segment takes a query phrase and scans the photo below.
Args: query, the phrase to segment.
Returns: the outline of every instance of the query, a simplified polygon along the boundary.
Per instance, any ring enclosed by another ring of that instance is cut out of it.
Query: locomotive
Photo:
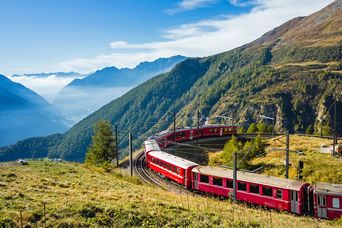
[[[305,182],[269,176],[242,171],[237,171],[236,198],[239,201],[244,201],[253,204],[301,215],[309,215],[318,218],[331,219],[335,219],[342,216],[342,184],[316,183],[315,185],[311,185]],[[203,166],[191,161],[163,152],[162,149],[170,145],[173,141],[180,142],[190,141],[199,138],[232,136],[237,133],[237,127],[224,125],[206,125],[198,128],[190,128],[178,129],[174,131],[163,131],[149,138],[144,142],[147,167],[168,179],[182,185],[190,190],[217,196],[230,197],[233,190],[233,170],[219,167]]]

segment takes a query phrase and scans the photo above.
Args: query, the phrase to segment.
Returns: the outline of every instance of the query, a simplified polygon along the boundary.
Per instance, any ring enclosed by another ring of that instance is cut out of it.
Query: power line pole
[[[133,133],[129,132],[129,149],[130,165],[130,175],[133,176],[133,165],[132,150],[132,134]]]
[[[273,123],[272,134],[273,138],[275,134],[275,124],[276,112],[274,109],[273,116]]]
[[[115,147],[116,155],[116,166],[119,167],[119,157],[118,142],[118,128],[116,124],[115,127],[115,139],[116,149]]]
[[[198,109],[197,114],[197,146],[199,146],[199,134],[200,120],[200,112]]]
[[[236,202],[237,202],[237,185],[236,187],[237,179],[237,154],[238,153],[234,152],[233,157],[233,201]]]
[[[289,140],[289,133],[290,132],[286,131],[286,158],[285,162],[286,168],[286,173],[285,175],[287,180],[289,177],[289,143],[290,145]]]
[[[336,99],[335,97],[334,104],[334,130],[333,145],[333,154],[332,154],[334,157],[335,153],[335,146],[337,143],[337,104]]]
[[[174,144],[173,146],[174,150],[174,154],[176,154],[176,147],[175,143],[176,139],[175,141],[176,133],[176,112],[174,112],[173,115],[173,140]]]

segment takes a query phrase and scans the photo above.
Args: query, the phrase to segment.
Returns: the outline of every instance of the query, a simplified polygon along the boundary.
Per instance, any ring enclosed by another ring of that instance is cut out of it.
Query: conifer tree
[[[87,152],[86,159],[86,163],[88,163],[96,165],[102,165],[110,163],[116,156],[116,150],[115,139],[113,136],[112,128],[110,123],[111,122],[103,120],[99,120],[101,121],[97,122],[94,128],[94,134],[92,138],[92,144],[89,148]]]

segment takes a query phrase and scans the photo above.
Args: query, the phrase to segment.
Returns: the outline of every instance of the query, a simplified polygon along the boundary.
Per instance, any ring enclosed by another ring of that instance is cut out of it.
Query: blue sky
[[[132,67],[141,61],[154,59],[179,54],[190,56],[205,56],[228,50],[253,40],[267,31],[291,18],[310,14],[329,4],[332,0],[248,0],[242,1],[234,0],[110,0],[0,0],[0,49],[2,54],[0,58],[0,73],[8,75],[15,73],[25,73],[55,71],[68,71],[72,70],[86,73],[107,66]]]

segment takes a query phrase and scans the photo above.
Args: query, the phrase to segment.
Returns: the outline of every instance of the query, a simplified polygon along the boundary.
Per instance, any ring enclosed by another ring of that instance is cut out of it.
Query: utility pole
[[[129,149],[130,165],[130,175],[133,176],[133,165],[132,150],[132,134],[133,133],[129,132]]]
[[[198,109],[197,114],[197,146],[199,146],[199,134],[200,120],[200,112]]]
[[[275,120],[276,116],[276,112],[274,109],[273,116],[273,124],[272,135],[274,138],[275,132]]]
[[[233,157],[233,201],[236,202],[237,202],[237,185],[236,187],[237,181],[237,154],[238,153],[234,152]]]
[[[337,104],[336,99],[335,97],[334,104],[334,128],[333,143],[333,147],[332,156],[336,155],[335,154],[335,146],[337,143],[337,129],[336,125],[338,124],[336,124],[337,120],[337,110],[335,109],[337,109],[336,105],[337,107],[336,102]]]
[[[176,154],[176,147],[175,143],[176,139],[175,141],[176,133],[176,112],[174,112],[173,115],[173,142],[174,142],[173,146],[174,150],[174,154]]]
[[[116,149],[115,147],[116,155],[116,166],[119,167],[119,157],[118,142],[118,128],[116,124],[115,127],[115,141]]]
[[[297,176],[298,174],[297,178],[298,180],[302,180],[303,177],[303,173],[302,173],[304,166],[304,162],[300,160],[298,161]]]
[[[286,131],[286,158],[285,162],[286,168],[286,173],[285,175],[287,180],[289,177],[289,133],[290,132]]]

